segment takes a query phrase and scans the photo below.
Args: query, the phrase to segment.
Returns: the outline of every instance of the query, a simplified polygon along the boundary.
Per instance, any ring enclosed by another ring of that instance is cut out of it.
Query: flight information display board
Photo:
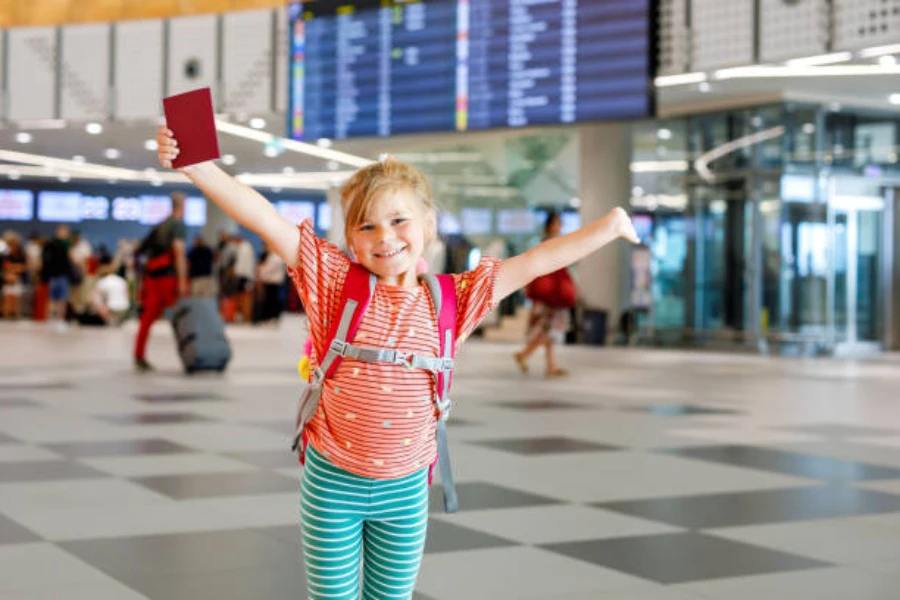
[[[414,2],[360,0],[355,2],[318,1],[291,5],[291,67],[289,136],[305,140],[384,136],[425,132],[460,131],[649,117],[653,113],[650,21],[653,0],[427,0]]]

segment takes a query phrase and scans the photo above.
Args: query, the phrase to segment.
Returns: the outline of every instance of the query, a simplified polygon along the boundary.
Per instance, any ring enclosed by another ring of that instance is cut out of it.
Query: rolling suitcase
[[[186,373],[207,370],[224,371],[231,357],[231,349],[225,333],[225,327],[214,298],[183,298],[176,304],[172,318],[172,322],[178,351]]]

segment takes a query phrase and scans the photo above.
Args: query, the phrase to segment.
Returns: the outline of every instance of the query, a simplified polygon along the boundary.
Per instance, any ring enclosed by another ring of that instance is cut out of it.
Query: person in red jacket
[[[171,306],[180,298],[188,295],[187,263],[185,249],[186,228],[183,221],[184,215],[185,195],[174,191],[171,195],[172,203],[172,212],[170,217],[155,227],[142,244],[142,251],[147,257],[141,291],[142,310],[134,350],[134,365],[140,371],[153,370],[145,357],[147,343],[152,324]]]

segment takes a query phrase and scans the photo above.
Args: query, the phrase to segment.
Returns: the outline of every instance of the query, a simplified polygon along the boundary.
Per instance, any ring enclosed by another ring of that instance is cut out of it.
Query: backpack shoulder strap
[[[352,262],[349,266],[341,293],[340,310],[336,320],[327,324],[329,332],[324,344],[324,356],[316,375],[324,379],[332,375],[341,361],[345,344],[352,340],[356,333],[373,294],[377,278],[358,263]]]
[[[449,366],[436,371],[436,392],[435,403],[440,415],[436,430],[438,452],[437,461],[441,476],[442,490],[445,510],[448,514],[458,511],[458,499],[451,464],[447,431],[447,420],[451,406],[451,402],[448,394],[451,382],[453,369]],[[452,275],[424,275],[423,279],[428,287],[435,310],[440,341],[441,358],[445,359],[444,364],[452,365],[455,352],[457,312],[457,306],[455,286]]]

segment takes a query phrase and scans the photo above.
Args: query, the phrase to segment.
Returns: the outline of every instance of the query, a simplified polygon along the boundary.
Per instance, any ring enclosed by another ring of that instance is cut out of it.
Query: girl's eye
[[[365,232],[374,230],[374,226],[370,224],[365,224],[361,226],[360,226],[359,230]]]
[[[393,219],[393,224],[395,225],[399,225],[405,223],[408,219],[404,217],[399,217],[401,218],[397,218]]]

